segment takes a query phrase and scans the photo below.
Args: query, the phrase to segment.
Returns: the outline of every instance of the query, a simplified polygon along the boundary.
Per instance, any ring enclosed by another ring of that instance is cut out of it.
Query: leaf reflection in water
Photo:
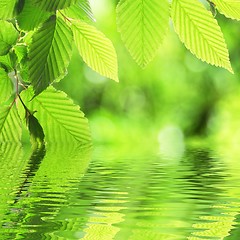
[[[1,222],[3,223],[0,232],[4,239],[16,239],[19,237],[25,239],[41,239],[43,235],[52,235],[58,228],[62,231],[64,227],[61,222],[55,223],[55,220],[63,209],[68,207],[63,204],[68,203],[68,198],[70,198],[71,192],[81,180],[88,166],[91,154],[91,146],[81,146],[77,147],[69,145],[48,145],[46,150],[44,145],[40,149],[36,149],[31,152],[30,148],[18,146],[6,146],[1,146],[1,160],[4,164],[0,168],[2,179],[0,187],[1,198],[0,202],[1,208]],[[7,182],[11,182],[7,187],[3,184]],[[9,177],[13,181],[8,181]]]
[[[95,148],[91,155],[91,147],[85,146],[76,148],[68,145],[47,145],[45,149],[39,149],[33,153],[30,148],[18,146],[11,147],[7,146],[1,147],[1,158],[0,173],[2,177],[0,184],[0,194],[5,197],[0,197],[2,227],[0,231],[1,239],[26,239],[30,240],[53,239],[114,240],[145,240],[222,239],[238,233],[239,212],[240,212],[239,168],[233,169],[224,159],[208,149],[199,147],[195,148],[187,146],[181,158],[168,159],[160,154],[158,146],[153,150],[141,149],[137,146],[122,148],[118,146],[109,145]],[[228,239],[238,240],[238,237]],[[93,158],[90,164],[89,159]]]

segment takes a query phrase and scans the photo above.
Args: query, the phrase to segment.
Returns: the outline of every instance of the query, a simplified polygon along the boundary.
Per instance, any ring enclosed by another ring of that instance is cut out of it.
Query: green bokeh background
[[[239,98],[239,73],[240,68],[239,57],[240,53],[239,46],[239,32],[240,26],[238,22],[226,18],[218,13],[216,17],[223,32],[229,49],[231,61],[235,74],[231,74],[226,70],[209,65],[199,60],[188,51],[180,41],[174,31],[171,22],[169,31],[155,58],[145,69],[141,69],[134,61],[124,46],[116,27],[116,16],[115,9],[117,1],[107,0],[91,1],[96,21],[94,25],[112,40],[117,52],[119,65],[119,84],[94,72],[83,62],[75,48],[67,77],[58,84],[58,88],[62,89],[79,104],[89,120],[91,126],[94,142],[123,142],[127,140],[140,141],[147,136],[155,140],[159,139],[159,134],[166,129],[176,129],[172,131],[180,131],[184,138],[213,137],[220,140],[234,136],[238,139],[237,133],[240,105],[238,104]]]

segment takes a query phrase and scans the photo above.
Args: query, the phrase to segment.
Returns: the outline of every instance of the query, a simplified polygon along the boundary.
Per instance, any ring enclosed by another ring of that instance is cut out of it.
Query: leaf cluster
[[[118,81],[118,68],[116,52],[112,43],[107,37],[94,26],[94,17],[88,0],[1,0],[0,5],[0,136],[0,141],[21,141],[23,121],[27,126],[33,143],[41,144],[45,141],[55,141],[64,140],[79,142],[89,142],[90,138],[88,123],[80,109],[62,92],[58,91],[52,87],[52,83],[60,81],[67,73],[67,69],[71,58],[73,45],[75,44],[82,59],[89,67],[105,77]],[[118,29],[126,47],[135,61],[142,67],[146,67],[157,53],[168,31],[170,18],[177,34],[186,47],[198,58],[210,64],[221,67],[233,72],[226,43],[222,32],[215,17],[216,13],[219,12],[232,19],[240,20],[240,0],[206,0],[208,8],[198,0],[172,0],[169,4],[169,0],[120,0],[116,8]]]
[[[71,141],[69,142],[84,143],[90,141],[90,134],[87,120],[77,105],[62,92],[58,91],[49,85],[60,80],[67,74],[67,70],[71,57],[73,43],[74,41],[85,62],[96,71],[113,79],[117,80],[116,65],[116,54],[112,44],[103,34],[90,24],[94,20],[88,0],[59,0],[55,1],[47,0],[27,0],[23,1],[12,0],[8,1],[1,1],[0,6],[0,99],[1,106],[0,111],[0,142],[16,142],[21,141],[23,123],[24,121],[30,133],[31,139],[33,144],[43,144],[46,139],[48,142]],[[112,54],[113,58],[106,58],[106,52]],[[109,70],[105,68],[113,67]]]
[[[215,17],[218,12],[230,18],[240,20],[240,0],[206,0],[204,4],[198,0],[172,0],[170,4],[168,0],[151,0],[120,0],[117,7],[117,18],[118,28],[121,35],[122,39],[130,53],[135,60],[140,66],[145,67],[153,58],[157,53],[169,28],[169,21],[173,26],[175,31],[185,46],[189,50],[198,58],[212,65],[224,68],[233,73],[229,58],[227,46],[222,32]]]

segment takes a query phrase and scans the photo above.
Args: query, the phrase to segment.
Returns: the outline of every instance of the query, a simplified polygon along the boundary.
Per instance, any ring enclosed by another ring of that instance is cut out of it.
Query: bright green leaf
[[[104,76],[114,80],[118,82],[118,72],[117,57],[116,52],[112,43],[102,32],[98,31],[95,27],[88,24],[82,21],[73,21],[72,28],[75,42],[79,52],[85,62],[94,70]]]
[[[9,53],[5,55],[1,56],[0,57],[0,67],[5,69],[5,70],[7,73],[14,72],[14,68],[15,70],[17,63],[18,65],[18,58],[15,52],[16,51],[9,51]],[[14,47],[15,49],[15,46]]]
[[[22,81],[30,83],[29,82],[28,65],[28,57],[27,59],[28,54],[28,50],[26,46],[24,45],[17,45],[15,46],[14,47],[14,52],[17,58],[18,66],[18,74],[21,80]]]
[[[44,11],[40,9],[33,5],[32,5],[31,1],[25,1],[23,9],[19,15],[17,16],[17,20],[20,27],[23,30],[29,31],[34,29],[39,26],[39,25],[45,21],[50,17],[51,13]]]
[[[93,21],[95,20],[92,12],[91,9],[90,5],[89,0],[77,0],[76,4],[73,5],[63,10],[64,15],[65,15],[70,18],[74,19],[79,20],[79,19],[87,21],[89,20]]]
[[[65,8],[70,6],[76,3],[77,0],[53,0],[32,0],[33,4],[34,4],[41,9],[49,11],[53,11]]]
[[[117,7],[117,22],[118,28],[121,34],[122,39],[125,45],[129,51],[131,55],[140,66],[144,67],[153,59],[157,52],[162,42],[168,28],[169,18],[169,5],[168,0],[154,0],[150,1],[146,0],[121,0]]]
[[[20,119],[16,108],[15,104],[10,106],[1,105],[0,108],[0,142],[19,142],[21,141],[21,137],[22,131]]]
[[[50,87],[34,98],[33,97],[34,94],[32,88],[29,88],[21,93],[22,99],[27,107],[30,111],[35,112],[35,116],[38,120],[42,127],[45,133],[46,141],[54,143],[62,142],[67,143],[67,142],[72,144],[77,143],[77,144],[90,142],[90,134],[89,129],[88,122],[84,115],[74,103],[67,97],[65,93],[58,91],[52,87]]]
[[[61,18],[57,18],[53,15],[49,20],[45,22],[42,26],[33,36],[32,44],[30,45],[29,58],[29,77],[34,89],[36,95],[40,93],[45,89],[54,81],[60,80],[65,76],[70,59],[72,50],[72,34],[71,30],[64,22]]]
[[[12,24],[6,21],[2,20],[0,20],[0,55],[6,55],[8,52],[16,42],[18,38],[18,33],[17,31]]]
[[[14,62],[13,64],[12,60],[10,56],[10,53],[6,54],[8,55],[0,56],[0,67],[3,68],[8,72],[10,72],[14,70]]]
[[[12,83],[10,78],[9,78],[7,73],[6,73],[4,69],[0,68],[0,104],[1,104],[7,101],[10,97],[12,93],[13,89]]]
[[[10,19],[14,17],[17,3],[18,3],[18,0],[1,0],[0,3],[0,19]]]
[[[18,73],[21,80],[23,82],[30,84],[29,79],[29,75],[28,66],[25,62],[20,64],[21,67]]]
[[[29,31],[28,33],[27,31],[22,39],[22,44],[23,42],[26,46],[30,46],[30,45],[32,42],[32,38],[34,34],[36,31]]]
[[[172,17],[175,30],[186,47],[201,60],[211,64],[217,66],[225,68],[231,72],[233,72],[232,68],[230,63],[228,50],[222,33],[220,28],[217,22],[213,17],[210,11],[206,10],[202,4],[197,0],[173,0],[172,5]]]
[[[234,19],[240,20],[240,0],[213,0],[213,2],[216,6],[216,7],[220,13],[224,14],[226,17]]]
[[[15,46],[14,47],[14,51],[17,57],[17,59],[19,63],[23,60],[26,59],[27,55],[27,47],[24,45],[17,45]]]

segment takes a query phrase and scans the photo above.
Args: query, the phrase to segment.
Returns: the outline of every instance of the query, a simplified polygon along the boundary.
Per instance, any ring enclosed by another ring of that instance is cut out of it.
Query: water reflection
[[[3,239],[42,239],[45,234],[47,235],[55,229],[62,229],[62,224],[55,219],[61,209],[68,200],[72,190],[76,188],[76,185],[80,180],[84,174],[90,159],[90,152],[91,148],[88,146],[76,148],[71,146],[59,146],[61,145],[48,146],[47,151],[43,145],[41,149],[35,149],[32,153],[31,149],[13,145],[5,145],[1,147],[1,163],[0,174],[3,176],[0,187],[1,199],[1,210],[5,209],[2,215],[1,222],[2,227],[0,233]],[[6,186],[10,182],[11,184]]]
[[[17,191],[13,205],[17,203],[22,197],[23,192],[28,192],[28,188],[30,182],[31,183],[33,178],[35,175],[35,174],[39,168],[42,161],[46,153],[45,145],[43,145],[39,148],[36,148],[32,153],[28,162],[28,164],[24,171],[24,175],[22,177],[23,181],[19,187],[18,191]]]
[[[232,172],[221,158],[215,157],[213,152],[206,149],[192,149],[186,148],[185,154],[181,159],[172,161],[150,151],[146,152],[121,151],[113,147],[99,147],[94,150],[90,164],[91,148],[87,146],[76,148],[69,146],[47,146],[32,152],[29,147],[2,145],[0,149],[0,173],[2,177],[0,181],[0,214],[1,228],[0,233],[1,239],[27,239],[31,240],[46,239],[127,240],[192,239],[231,239],[238,240],[239,226],[240,200],[238,180],[236,175],[232,176]]]

